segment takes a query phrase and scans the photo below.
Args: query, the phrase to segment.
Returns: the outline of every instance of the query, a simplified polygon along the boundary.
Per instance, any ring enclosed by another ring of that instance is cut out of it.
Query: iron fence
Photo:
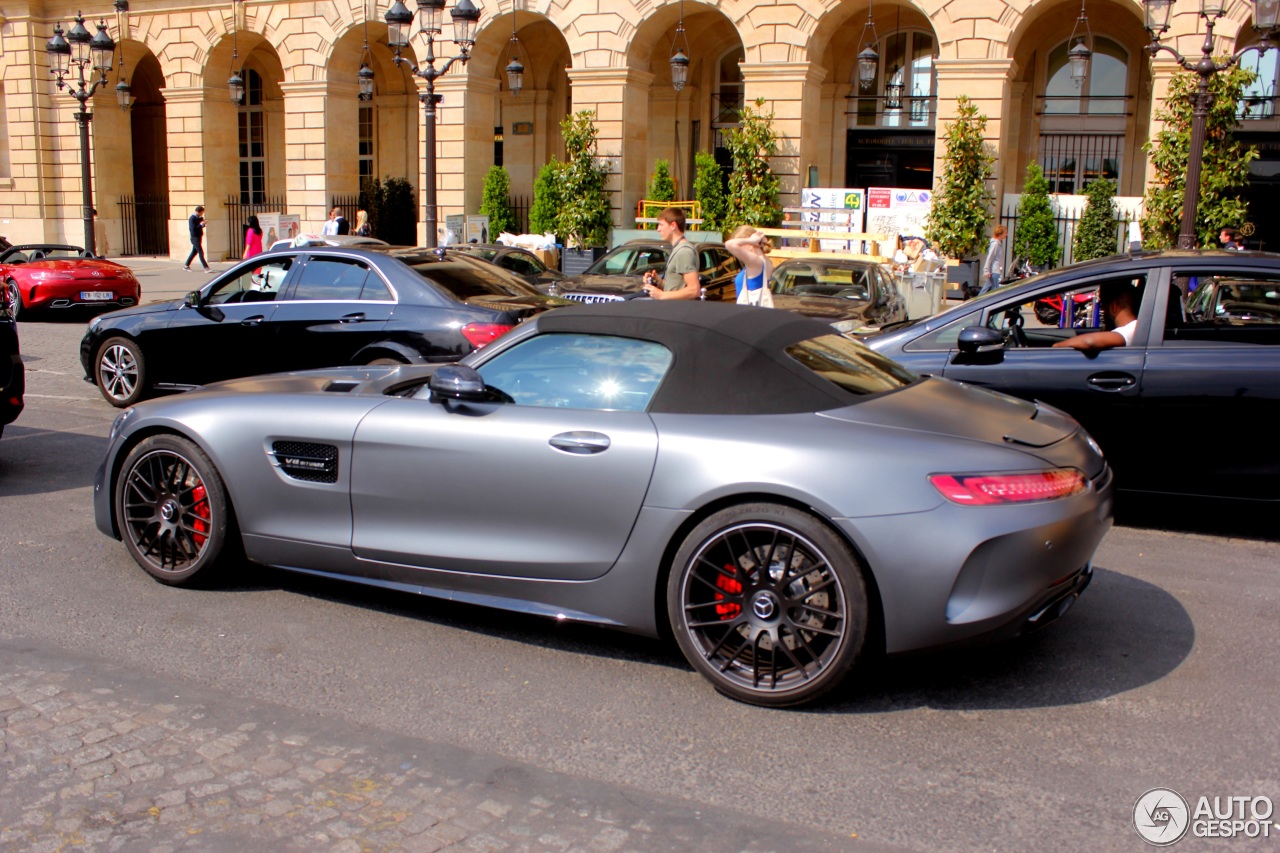
[[[148,255],[168,256],[169,252],[168,224],[170,207],[167,195],[130,195],[121,197],[118,203],[122,223],[123,237],[120,255],[125,256]]]
[[[259,202],[242,202],[240,196],[229,196],[225,201],[229,222],[229,244],[226,259],[231,260],[242,259],[244,246],[244,235],[248,216],[267,212],[284,214],[288,212],[284,196],[265,197]]]
[[[1066,265],[1073,262],[1073,247],[1075,232],[1081,217],[1079,213],[1072,212],[1066,213],[1060,211],[1055,214],[1055,223],[1058,234],[1058,243],[1062,250],[1059,265]],[[1000,220],[1008,229],[1008,234],[1004,242],[1005,262],[1005,270],[1011,270],[1015,259],[1013,250],[1019,219],[1017,203],[1009,202],[1004,205]],[[1134,219],[1122,213],[1117,213],[1114,223],[1115,243],[1115,252],[1120,253],[1127,250],[1129,224]]]

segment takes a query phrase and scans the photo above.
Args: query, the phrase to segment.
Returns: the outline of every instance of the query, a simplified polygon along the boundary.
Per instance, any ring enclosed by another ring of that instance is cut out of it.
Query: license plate
[[[87,301],[109,301],[114,299],[114,293],[107,291],[83,291],[80,295],[82,300]]]

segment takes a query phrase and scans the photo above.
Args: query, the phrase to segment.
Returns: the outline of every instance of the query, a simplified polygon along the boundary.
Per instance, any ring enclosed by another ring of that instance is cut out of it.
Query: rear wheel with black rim
[[[175,435],[155,435],[143,441],[129,453],[115,486],[115,506],[119,529],[126,546],[135,561],[155,579],[169,585],[182,586],[205,580],[239,551],[239,539],[223,482],[208,457],[193,442]]]
[[[687,660],[721,692],[737,700],[763,706],[783,707],[809,703],[838,686],[857,662],[867,634],[868,604],[861,563],[848,544],[814,516],[788,506],[760,503],[727,508],[708,517],[691,532],[677,552],[668,584],[668,611],[674,635]]]

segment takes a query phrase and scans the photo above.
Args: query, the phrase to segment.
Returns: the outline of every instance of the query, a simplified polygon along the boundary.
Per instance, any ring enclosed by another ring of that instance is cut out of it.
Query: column
[[[965,94],[978,107],[978,114],[987,116],[986,137],[993,153],[999,153],[1005,124],[1004,119],[1010,100],[1008,84],[1014,71],[1012,58],[994,59],[940,59],[936,61],[938,85],[934,173],[936,185],[942,174],[942,165],[946,152],[946,126],[957,118],[957,98]],[[997,209],[992,213],[998,215],[999,202],[1004,189],[999,162],[995,166],[996,181],[993,190]]]
[[[761,111],[774,114],[773,127],[778,140],[778,152],[772,159],[771,167],[780,180],[780,206],[785,207],[799,206],[800,194],[809,165],[819,163],[822,150],[820,136],[825,132],[829,137],[830,129],[825,130],[821,107],[822,84],[827,74],[826,70],[815,63],[797,62],[745,63],[741,65],[744,83],[744,105],[754,108],[756,99],[763,98],[765,103]]]
[[[612,195],[613,221],[616,227],[632,228],[635,207],[645,192],[650,164],[648,138],[649,92],[654,77],[651,73],[631,68],[569,68],[568,72],[573,98],[573,112],[589,109],[595,111],[598,131],[598,153],[611,165],[607,187]]]

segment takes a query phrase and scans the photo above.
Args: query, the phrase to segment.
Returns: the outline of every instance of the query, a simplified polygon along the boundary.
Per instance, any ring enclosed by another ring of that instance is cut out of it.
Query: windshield
[[[786,349],[787,354],[809,369],[847,391],[859,395],[866,395],[895,390],[915,382],[919,377],[891,360],[873,351],[864,345],[847,337],[832,334],[794,344]]]

